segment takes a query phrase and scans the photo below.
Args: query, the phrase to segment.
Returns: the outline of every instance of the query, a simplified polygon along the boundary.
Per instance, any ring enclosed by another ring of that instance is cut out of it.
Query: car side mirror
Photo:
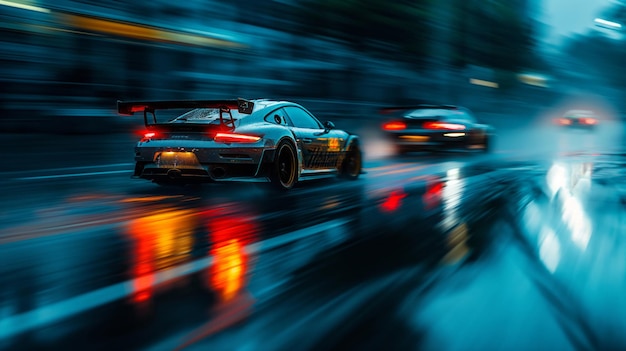
[[[330,121],[326,121],[324,124],[325,129],[327,130],[331,130],[335,128],[335,127],[334,123]]]

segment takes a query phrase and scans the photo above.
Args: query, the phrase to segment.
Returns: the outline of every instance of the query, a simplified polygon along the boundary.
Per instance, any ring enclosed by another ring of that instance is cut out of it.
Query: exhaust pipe
[[[215,167],[211,169],[211,177],[215,179],[219,179],[224,177],[226,174],[226,172],[224,168],[220,167]]]

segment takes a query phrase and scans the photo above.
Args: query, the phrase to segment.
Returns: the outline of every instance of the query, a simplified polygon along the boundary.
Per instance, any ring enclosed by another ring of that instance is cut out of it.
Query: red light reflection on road
[[[258,228],[250,216],[243,215],[224,207],[218,209],[214,209],[204,212],[208,217],[208,224],[211,246],[209,253],[213,258],[213,264],[209,270],[209,277],[208,282],[210,286],[218,295],[223,302],[232,300],[243,288],[248,267],[248,258],[245,252],[245,246],[253,241],[258,234]]]
[[[397,190],[391,192],[391,193],[380,206],[381,210],[385,212],[393,212],[399,209],[402,204],[402,200],[408,195],[402,190]]]
[[[213,264],[208,271],[207,283],[216,293],[220,302],[215,306],[212,312],[213,318],[188,336],[184,340],[175,350],[181,350],[201,340],[219,332],[243,320],[249,316],[255,302],[254,298],[245,290],[246,278],[249,267],[249,258],[245,250],[246,246],[255,241],[258,234],[258,228],[251,215],[241,214],[246,211],[229,209],[228,204],[218,208],[209,210],[203,213],[207,218],[210,238],[212,246],[208,253],[213,257]]]
[[[230,239],[225,242],[217,244],[211,251],[214,262],[210,273],[211,285],[216,291],[223,301],[229,301],[240,291],[244,284],[244,276],[246,269],[245,255],[241,244],[238,239]]]
[[[442,196],[443,192],[444,184],[440,179],[435,178],[428,181],[427,183],[426,190],[422,197],[425,209],[430,210],[441,204]]]
[[[193,246],[193,233],[196,226],[196,216],[189,210],[168,209],[161,212],[131,220],[128,233],[132,240],[133,247],[131,269],[130,275],[134,278],[132,300],[138,304],[146,303],[154,296],[155,272],[162,270],[187,262]]]

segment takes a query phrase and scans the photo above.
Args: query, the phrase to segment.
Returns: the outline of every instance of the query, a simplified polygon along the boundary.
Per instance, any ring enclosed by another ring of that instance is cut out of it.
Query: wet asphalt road
[[[131,178],[133,137],[128,135],[80,136],[5,136],[2,150],[20,150],[6,156],[0,200],[0,349],[291,350],[355,349],[364,350],[397,349],[443,350],[622,349],[626,347],[625,259],[623,155],[614,153],[622,148],[623,123],[605,120],[596,131],[559,129],[541,118],[506,128],[507,121],[499,121],[494,153],[390,156],[386,145],[371,126],[357,126],[365,144],[365,174],[355,182],[332,180],[302,184],[285,195],[271,192],[262,184],[228,183],[189,187],[161,187]]]

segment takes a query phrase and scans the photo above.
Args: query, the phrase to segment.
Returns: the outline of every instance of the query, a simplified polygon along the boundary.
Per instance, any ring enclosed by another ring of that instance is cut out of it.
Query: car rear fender
[[[267,173],[269,168],[275,162],[276,148],[281,142],[285,141],[291,144],[294,148],[296,150],[298,166],[298,179],[302,171],[303,163],[302,155],[296,144],[294,139],[288,135],[277,139],[274,145],[265,145],[268,147],[264,150],[264,154],[256,174],[258,176],[263,173]]]
[[[495,133],[495,129],[491,126],[486,124],[475,124],[474,127],[475,128],[482,131],[487,134],[490,135]]]
[[[353,134],[349,134],[346,140],[345,147],[345,151],[349,150],[349,148],[353,145],[360,146],[360,139],[357,135]]]
[[[295,140],[295,133],[294,135],[292,131],[290,131],[291,135],[289,136],[285,136],[279,139],[276,145],[276,146],[280,144],[280,143],[284,141],[288,142],[293,146],[296,151],[297,157],[297,161],[298,165],[297,167],[298,171],[297,175],[299,179],[303,170],[304,164],[304,163],[301,150],[299,149],[297,144]]]

